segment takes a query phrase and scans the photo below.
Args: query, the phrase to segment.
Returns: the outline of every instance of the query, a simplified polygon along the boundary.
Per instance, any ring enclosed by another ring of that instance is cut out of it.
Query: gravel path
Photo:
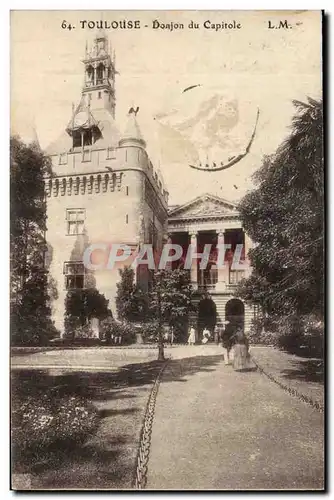
[[[227,490],[250,489],[323,489],[323,415],[308,405],[289,395],[263,375],[256,371],[244,373],[233,372],[232,367],[224,365],[218,350],[211,349],[205,357],[204,350],[179,352],[176,359],[170,363],[165,371],[159,391],[153,427],[150,458],[148,466],[148,476],[147,489],[223,489]]]

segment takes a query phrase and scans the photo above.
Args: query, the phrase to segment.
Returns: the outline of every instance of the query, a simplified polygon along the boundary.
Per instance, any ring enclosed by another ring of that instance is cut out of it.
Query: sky
[[[170,204],[180,204],[208,192],[236,202],[253,187],[252,174],[260,167],[264,155],[272,154],[288,134],[294,110],[292,99],[305,101],[307,97],[321,98],[321,12],[309,11],[268,12],[224,11],[136,11],[13,11],[11,17],[11,129],[25,140],[32,140],[35,128],[42,148],[46,147],[61,134],[70,119],[72,104],[80,101],[84,65],[82,61],[86,41],[90,42],[95,34],[95,30],[81,29],[80,20],[107,21],[140,20],[141,29],[118,29],[106,30],[116,56],[116,65],[119,73],[116,78],[116,121],[120,129],[124,129],[127,112],[131,106],[139,106],[138,121],[154,166],[160,170],[170,195]],[[210,161],[225,159],[247,145],[255,123],[256,109],[260,111],[256,134],[249,154],[239,163],[226,170],[214,173],[200,172],[190,168],[192,150],[202,158],[208,153],[203,149],[208,128],[206,118],[195,121],[187,131],[180,134],[179,125],[198,116],[198,110],[213,96],[218,96],[223,103],[232,104],[237,110],[237,124],[227,128],[220,147],[209,151]],[[234,21],[241,24],[241,29],[205,29],[203,24],[206,20],[211,25]],[[153,20],[163,23],[183,23],[185,29],[152,29]],[[281,19],[289,21],[290,29],[269,29],[269,20],[273,26]],[[75,26],[73,30],[61,29],[63,19]],[[199,23],[199,29],[188,29],[189,21]],[[193,85],[201,85],[185,93],[184,89]],[[163,114],[168,116],[163,119],[156,119]]]

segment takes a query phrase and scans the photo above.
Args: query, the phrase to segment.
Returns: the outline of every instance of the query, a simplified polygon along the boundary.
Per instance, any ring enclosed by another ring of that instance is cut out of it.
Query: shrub
[[[324,323],[313,315],[297,316],[299,315],[292,315],[288,316],[272,316],[264,318],[258,318],[252,321],[252,326],[248,336],[250,343],[268,345],[274,345],[289,352],[296,354],[309,355],[316,357],[323,357],[324,345]]]
[[[39,452],[45,450],[54,444],[59,446],[68,445],[72,443],[83,443],[95,430],[98,423],[98,416],[97,411],[93,406],[83,398],[76,396],[64,396],[56,397],[55,394],[49,393],[35,395],[29,395],[22,399],[18,399],[13,403],[12,414],[12,442],[13,452],[19,455]]]
[[[305,356],[309,356],[323,358],[324,352],[324,323],[312,314],[298,317],[299,323],[298,328],[295,328],[296,318],[294,317],[290,318],[290,330],[286,329],[282,334],[279,340],[279,346],[295,354],[301,354]]]
[[[266,331],[264,330],[259,330],[251,329],[247,336],[249,343],[255,345],[276,345],[277,343],[277,336],[275,333]]]
[[[155,343],[157,342],[158,334],[158,322],[153,320],[154,321],[147,322],[142,324],[141,327],[141,334],[144,342],[147,343]]]
[[[299,347],[302,343],[303,335],[302,321],[302,317],[295,315],[289,316],[283,316],[277,319],[278,347],[284,349],[288,350],[290,352],[295,352]]]
[[[318,335],[319,337],[323,337],[324,335],[324,322],[314,315],[307,315],[303,317],[303,330],[305,335],[308,336]]]
[[[30,315],[29,317],[20,314],[19,307],[11,306],[10,317],[11,341],[11,346],[45,346],[49,344],[50,340],[59,337],[60,333],[56,328],[53,322],[47,317],[42,317],[34,315]]]
[[[65,305],[64,324],[66,337],[74,340],[76,335],[80,333],[82,328],[83,337],[87,338],[86,332],[89,337],[89,332],[86,326],[87,322],[93,318],[97,318],[101,320],[112,314],[108,307],[108,300],[97,290],[93,288],[87,288],[89,289],[69,290],[67,293],[65,300]]]
[[[133,324],[128,322],[120,322],[115,320],[111,317],[107,317],[107,318],[100,322],[100,337],[106,341],[106,343],[111,345],[116,344],[122,344],[128,345],[136,342],[136,330]],[[121,342],[118,341],[121,339]]]
[[[251,327],[250,331],[247,336],[250,344],[271,345],[277,345],[277,333],[275,332],[276,328],[273,325],[269,318],[263,317],[265,318],[259,317],[260,318],[253,319],[251,323]]]

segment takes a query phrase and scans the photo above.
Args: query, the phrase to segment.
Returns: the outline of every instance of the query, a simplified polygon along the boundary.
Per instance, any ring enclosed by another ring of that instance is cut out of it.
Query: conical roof
[[[83,100],[79,105],[73,114],[71,119],[66,127],[66,131],[70,134],[75,130],[82,128],[89,128],[93,126],[97,126],[97,122],[94,117],[90,110],[90,106],[85,105]]]
[[[120,140],[119,143],[120,146],[125,145],[128,143],[135,143],[135,145],[139,145],[145,148],[146,144],[142,136],[139,125],[136,118],[136,112],[130,111],[128,115],[128,119],[127,124]]]
[[[117,147],[120,136],[120,134],[113,117],[109,110],[102,108],[104,109],[94,110],[90,111],[92,123],[96,123],[101,133],[101,137],[97,139],[95,143],[90,148],[91,150],[102,149],[109,147]],[[72,137],[68,131],[64,130],[58,138],[48,146],[47,151],[49,155],[62,153],[70,151],[72,147]],[[72,119],[68,125],[68,126],[72,126]]]

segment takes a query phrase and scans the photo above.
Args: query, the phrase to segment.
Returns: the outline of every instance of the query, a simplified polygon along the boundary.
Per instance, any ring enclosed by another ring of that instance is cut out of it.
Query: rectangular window
[[[101,93],[99,90],[98,95],[98,99],[101,99],[102,94]]]
[[[83,135],[83,146],[88,146],[92,145],[92,130],[90,129],[86,129],[88,130],[84,130]]]
[[[91,151],[89,150],[84,150],[82,153],[82,160],[83,162],[87,162],[91,161]]]
[[[85,215],[85,210],[83,209],[67,209],[66,211],[67,229],[67,234],[70,235],[76,235],[83,234]]]
[[[67,153],[64,153],[59,155],[59,165],[63,165],[67,164]]]
[[[82,141],[81,132],[79,131],[74,131],[73,134],[73,148],[80,147],[81,147]]]
[[[229,284],[235,285],[239,283],[244,277],[244,270],[231,270],[230,268],[229,275]]]
[[[65,289],[67,290],[80,289],[84,289],[84,284],[85,270],[83,262],[79,261],[74,261],[70,262],[65,262],[64,265],[65,285]]]
[[[107,150],[107,160],[110,159],[116,159],[116,148],[108,147]]]

